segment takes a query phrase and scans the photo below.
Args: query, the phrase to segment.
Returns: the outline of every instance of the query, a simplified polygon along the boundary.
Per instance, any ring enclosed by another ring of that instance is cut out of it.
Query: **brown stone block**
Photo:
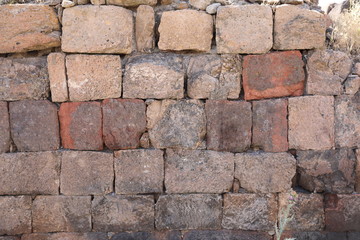
[[[21,239],[22,240],[108,240],[108,238],[107,233],[90,232],[86,233],[68,233],[64,232],[62,233],[40,233],[24,234]]]
[[[20,237],[14,236],[0,236],[0,240],[20,240]]]
[[[272,236],[267,233],[261,232],[248,231],[230,230],[194,230],[184,233],[184,240],[210,240],[208,239],[234,240],[238,239],[245,240],[272,240]]]
[[[155,43],[154,35],[155,17],[154,9],[152,7],[145,5],[141,5],[137,8],[136,17],[136,40],[137,50],[141,52],[147,52],[151,51],[154,47]],[[157,1],[155,0],[155,4]]]
[[[48,69],[50,84],[51,93],[51,97],[53,102],[64,102],[68,100],[68,90],[66,73],[65,62],[65,56],[67,56],[63,53],[58,52],[54,53],[50,53],[47,58]]]
[[[180,231],[157,231],[155,232],[124,232],[115,234],[111,239],[112,240],[138,240],[136,239],[143,240],[182,240],[182,235]]]
[[[10,145],[11,141],[10,136],[10,125],[9,121],[8,104],[9,103],[0,101],[0,153],[8,152],[10,149]]]

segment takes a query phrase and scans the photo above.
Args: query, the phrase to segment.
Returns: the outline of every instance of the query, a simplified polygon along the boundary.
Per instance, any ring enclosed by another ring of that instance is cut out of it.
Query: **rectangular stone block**
[[[8,152],[10,149],[11,140],[10,135],[10,125],[9,121],[8,104],[9,103],[5,102],[0,101],[0,153]]]
[[[106,0],[106,4],[111,5],[116,5],[130,7],[135,7],[141,5],[150,5],[152,6],[157,4],[157,0]]]
[[[136,23],[135,21],[136,29],[136,40],[137,50],[141,52],[148,52],[152,50],[154,48],[155,44],[154,32],[155,20],[155,15],[154,10],[152,7],[145,5],[141,5],[137,8],[136,15]],[[157,1],[155,0],[155,5]]]
[[[231,230],[193,230],[184,233],[184,240],[210,240],[208,239],[234,240],[238,239],[245,240],[272,240],[272,235],[271,237],[268,233],[260,232],[247,231]]]
[[[154,232],[126,232],[118,233],[113,236],[112,236],[111,240],[133,240],[131,239],[138,240],[136,239],[143,240],[182,240],[182,235],[180,231],[158,231]]]
[[[0,236],[0,240],[20,240],[20,237],[14,236]]]
[[[90,232],[86,233],[68,233],[65,232],[61,233],[38,233],[26,234],[22,235],[22,236],[21,240],[108,240],[108,238],[107,233]]]
[[[33,153],[8,153],[0,154],[0,195],[13,195],[26,194],[28,195],[45,194],[53,195],[58,194],[59,185],[60,163],[56,152],[35,152]]]
[[[60,53],[50,53],[47,58],[48,70],[49,78],[50,82],[51,96],[53,102],[63,102],[68,101],[68,90],[66,73],[65,62],[65,54],[58,52]]]

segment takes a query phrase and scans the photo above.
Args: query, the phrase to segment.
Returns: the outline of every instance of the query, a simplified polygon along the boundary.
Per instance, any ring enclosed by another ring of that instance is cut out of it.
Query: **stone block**
[[[83,233],[76,233],[72,232],[72,233],[63,232],[61,233],[40,233],[24,234],[21,239],[22,240],[108,240],[108,237],[106,233],[91,232]]]
[[[10,149],[11,140],[10,135],[10,125],[9,121],[8,104],[9,103],[5,102],[0,101],[0,153],[8,152]]]
[[[154,10],[152,7],[145,5],[141,5],[137,8],[136,17],[136,40],[137,50],[141,52],[147,52],[151,51],[154,47],[155,46],[154,37],[155,15]],[[155,0],[155,4],[157,1]]]
[[[353,69],[353,73],[359,76],[360,76],[360,62],[356,63],[355,62]]]
[[[182,240],[182,235],[180,231],[164,231],[160,232],[126,232],[118,233],[113,236],[112,236],[111,240],[134,240],[138,239],[155,240]]]
[[[359,91],[360,87],[360,77],[352,76],[346,79],[344,83],[345,91],[344,93],[348,95],[354,95]]]
[[[208,240],[210,239],[215,240],[219,239],[224,240],[234,240],[238,239],[245,240],[272,240],[272,238],[269,234],[261,232],[244,231],[234,230],[193,230],[185,233],[184,234],[184,240]]]
[[[359,193],[360,193],[360,149],[356,150],[356,155],[357,159],[356,162],[355,166],[356,164],[355,173],[355,191]]]
[[[0,240],[20,240],[20,237],[14,236],[0,236]]]
[[[66,73],[65,62],[65,57],[66,55],[62,53],[50,53],[47,58],[48,70],[49,78],[50,82],[51,96],[53,102],[63,102],[68,101],[69,97],[68,96],[68,90]]]
[[[106,0],[106,4],[111,5],[116,5],[130,7],[135,7],[141,5],[149,5],[153,6],[157,4],[157,0]]]

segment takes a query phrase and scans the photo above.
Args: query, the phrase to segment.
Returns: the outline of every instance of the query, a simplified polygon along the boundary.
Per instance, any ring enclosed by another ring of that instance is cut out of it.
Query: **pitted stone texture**
[[[10,126],[9,119],[8,106],[7,102],[4,102],[0,101],[0,153],[8,152],[10,149],[10,141],[11,143],[10,134]]]
[[[169,149],[166,151],[165,172],[165,185],[167,193],[220,193],[229,192],[233,184],[234,172],[234,155],[231,153],[202,150],[175,150]]]
[[[66,73],[65,62],[65,54],[61,53],[50,53],[47,58],[48,69],[50,84],[51,93],[51,97],[53,102],[63,102],[68,100],[68,90]]]
[[[30,99],[46,99],[49,95],[49,82],[47,70],[46,57],[34,57],[32,58],[24,58],[16,59],[4,58],[0,58],[0,70],[1,74],[0,79],[0,100],[12,101]]]
[[[241,153],[235,155],[235,178],[239,180],[241,187],[251,192],[262,193],[270,193],[283,192],[289,190],[291,187],[292,179],[296,172],[296,160],[290,153],[275,153],[255,152],[253,153]]]
[[[106,0],[106,4],[111,5],[116,5],[130,7],[135,7],[141,5],[149,5],[153,6],[157,4],[157,0]]]
[[[93,231],[109,232],[130,231],[150,231],[154,229],[154,200],[153,196],[125,196],[117,195],[115,196],[96,196],[92,202],[92,207]]]
[[[151,142],[155,148],[176,148],[195,149],[200,146],[204,138],[206,131],[206,120],[205,116],[204,105],[202,102],[195,100],[182,100],[178,101],[172,100],[164,100],[162,101],[155,101],[150,104],[147,109],[147,114],[149,134]]]
[[[298,51],[285,51],[283,52],[274,52],[262,55],[252,55],[244,57],[243,68],[243,86],[245,94],[244,99],[249,100],[289,96],[298,96],[303,94],[304,88],[305,75],[303,67],[304,67],[304,63],[302,60],[302,54]]]
[[[69,97],[71,101],[84,101],[101,99],[112,98],[117,98],[121,96],[121,84],[122,78],[121,61],[120,56],[110,55],[95,55],[75,54],[66,56],[66,66],[68,79]]]
[[[70,102],[61,104],[59,111],[60,129],[60,133],[63,147],[65,148],[81,150],[103,150],[102,131],[102,116],[100,103],[96,102]]]
[[[111,240],[146,240],[182,240],[182,235],[180,231],[159,231],[155,232],[126,232],[118,233],[113,236],[112,236]]]
[[[115,189],[117,194],[126,194],[149,193],[160,193],[163,191],[164,171],[164,166],[163,151],[155,149],[139,149],[135,150],[124,150],[115,152],[115,160],[114,164],[115,168]]]
[[[193,229],[218,229],[221,227],[222,209],[222,200],[220,195],[208,194],[196,194],[178,195],[164,195],[160,196],[156,204],[156,220],[155,222],[156,228],[161,230],[168,229],[176,229],[180,230]]]
[[[229,101],[221,100],[217,101],[213,100],[208,100],[206,103],[207,133],[207,149],[222,151],[241,152],[245,151],[250,147],[251,141],[252,113],[251,110],[251,103],[243,101]]]
[[[277,218],[277,212],[278,208],[277,205],[276,196],[272,194],[263,195],[251,194],[224,194],[224,214],[222,222],[222,227],[226,229],[236,229],[249,230],[268,231],[273,229]]]
[[[146,107],[145,103],[141,100],[135,99],[107,99],[102,102],[103,126],[103,137],[105,145],[110,149],[130,149],[139,147],[139,143],[141,135],[145,132],[146,128]]]
[[[123,98],[140,98],[144,99],[149,98],[161,99],[168,98],[181,99],[184,95],[184,79],[185,71],[182,66],[182,58],[175,55],[156,54],[154,55],[141,55],[130,58],[126,65],[123,86]]]
[[[151,51],[154,47],[155,46],[154,37],[155,15],[153,8],[149,6],[143,5],[142,5],[137,8],[136,17],[136,40],[137,50],[141,52],[147,52]],[[155,4],[157,1],[155,0]]]
[[[289,5],[283,5],[275,8],[274,29],[274,49],[282,50],[301,49],[307,49],[320,48],[324,46],[326,25],[325,16],[317,11],[311,10],[297,6]]]
[[[0,40],[1,44],[0,49],[0,54],[6,53],[21,52],[46,49],[60,46],[60,25],[56,14],[52,7],[43,5],[18,4],[14,5],[10,4],[11,5],[4,5],[0,6],[0,27],[1,31]]]
[[[158,44],[160,50],[173,50],[177,51],[184,50],[190,50],[206,52],[211,50],[211,43],[213,35],[213,20],[211,15],[205,13],[200,11],[192,10],[184,9],[186,10],[170,11],[163,12],[158,30],[160,34],[160,38]]]
[[[33,232],[87,232],[91,231],[91,196],[38,196],[33,200],[32,215],[32,220]]]
[[[356,175],[355,182],[356,180],[355,184],[355,188],[356,192],[360,193],[360,149],[357,149],[356,151],[356,155],[357,159],[356,162],[355,177]]]
[[[62,233],[40,233],[24,234],[21,239],[22,240],[108,240],[107,234],[105,233],[92,232],[84,233],[68,233],[64,232]]]
[[[343,90],[342,84],[347,77],[350,73],[352,68],[352,61],[346,53],[338,51],[328,50],[315,50],[309,58],[307,65],[308,76],[307,81],[307,94],[328,95],[338,95],[342,94]]]
[[[239,5],[235,6],[231,6],[219,7],[217,11],[216,26],[216,33],[217,53],[248,53],[255,54],[266,53],[272,48],[273,42],[273,19],[271,7],[266,5]]]
[[[289,98],[289,133],[288,137],[289,141],[289,148],[301,150],[324,150],[331,149],[334,145],[334,98],[331,96],[305,96],[303,97]]]
[[[265,233],[247,231],[231,230],[193,230],[185,233],[184,234],[184,240],[210,240],[208,239],[215,240],[234,240],[238,239],[245,240],[271,240],[272,238],[269,234]]]
[[[314,192],[348,193],[354,192],[355,176],[354,170],[356,161],[354,152],[350,149],[335,149],[337,150],[317,151],[297,151],[297,160],[299,179],[299,185],[309,191]]]
[[[131,53],[134,47],[133,44],[133,13],[129,10],[115,6],[98,6],[84,5],[64,9],[62,20],[62,51],[67,52],[94,53],[108,53],[127,54]]]

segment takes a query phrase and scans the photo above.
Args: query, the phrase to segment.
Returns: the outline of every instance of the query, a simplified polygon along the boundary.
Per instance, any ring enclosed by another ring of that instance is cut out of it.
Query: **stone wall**
[[[44,4],[0,5],[0,240],[233,240],[237,239],[272,240],[278,213],[287,205],[288,193],[292,188],[299,194],[292,212],[294,216],[287,228],[286,235],[302,239],[343,239],[354,240],[360,238],[360,194],[360,140],[360,63],[341,52],[325,49],[325,32],[328,19],[310,3],[299,0],[283,2],[300,5],[266,5],[253,2],[192,0],[188,1],[120,0],[79,0],[75,1],[63,0],[63,7],[55,0]]]

